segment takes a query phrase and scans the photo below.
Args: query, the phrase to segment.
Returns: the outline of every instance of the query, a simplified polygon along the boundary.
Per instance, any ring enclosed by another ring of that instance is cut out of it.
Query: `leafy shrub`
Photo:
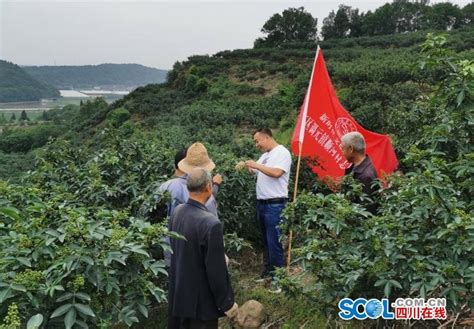
[[[129,111],[127,109],[123,108],[118,108],[111,111],[107,114],[107,119],[111,124],[114,127],[119,127],[123,123],[129,119],[131,115]]]
[[[152,299],[161,302],[166,300],[165,293],[162,288],[165,275],[164,262],[153,257],[158,248],[165,248],[161,241],[166,232],[165,226],[158,224],[152,225],[144,220],[132,217],[128,211],[110,210],[104,207],[88,207],[75,201],[70,201],[71,197],[58,192],[54,198],[46,198],[38,189],[14,187],[2,183],[0,238],[1,253],[0,274],[0,314],[4,314],[8,305],[13,302],[17,305],[22,318],[27,319],[36,313],[42,314],[46,320],[45,327],[60,326],[62,321],[67,329],[77,325],[84,327],[88,323],[97,326],[120,322],[130,325],[138,320],[139,314],[146,317]]]

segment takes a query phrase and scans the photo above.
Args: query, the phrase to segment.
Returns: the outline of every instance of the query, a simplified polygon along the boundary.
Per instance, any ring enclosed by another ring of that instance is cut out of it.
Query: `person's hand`
[[[223,180],[222,175],[218,174],[216,174],[212,179],[213,184],[220,185],[222,184]]]
[[[244,164],[248,167],[246,168],[253,169],[257,169],[258,163],[253,160],[248,160],[244,162],[246,163]]]
[[[234,303],[232,307],[232,308],[225,312],[225,314],[229,319],[233,319],[238,313],[238,304],[236,303]]]
[[[229,258],[225,253],[225,259],[227,267],[229,263]]]
[[[244,169],[246,166],[245,162],[244,161],[240,161],[236,164],[235,169],[235,170],[239,171]]]

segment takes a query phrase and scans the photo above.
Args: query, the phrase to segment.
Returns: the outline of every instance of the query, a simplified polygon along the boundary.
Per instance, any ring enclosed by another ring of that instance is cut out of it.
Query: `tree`
[[[7,121],[5,117],[4,113],[1,113],[0,120],[0,124],[4,124],[8,122]]]
[[[12,115],[10,119],[10,122],[12,122],[16,121],[16,117],[15,113],[12,113]]]
[[[337,36],[335,30],[335,18],[336,14],[335,14],[334,10],[332,10],[327,17],[323,19],[323,25],[321,30],[321,34],[324,40],[332,39],[333,38],[337,38]]]
[[[429,27],[436,29],[445,30],[450,30],[453,28],[457,28],[461,26],[463,22],[463,13],[459,7],[450,3],[446,2],[447,3],[438,3],[433,5],[430,10],[428,15]]]
[[[351,7],[348,7],[350,6],[340,5],[334,19],[334,25],[335,33],[337,37],[342,38],[348,36],[350,32],[350,17],[349,19]]]
[[[21,112],[20,121],[29,121],[29,119],[27,115],[25,110],[24,110]]]
[[[264,25],[260,31],[267,35],[263,38],[258,38],[255,42],[255,47],[277,47],[284,43],[293,42],[313,42],[317,40],[317,19],[315,18],[302,7],[298,8],[291,8],[284,10],[282,14],[274,14]]]
[[[44,121],[48,121],[50,120],[49,115],[47,112],[48,111],[43,111],[42,116],[42,120]]]
[[[427,23],[426,15],[430,7],[423,3],[413,2],[402,0],[397,0],[392,5],[394,11],[395,25],[395,33],[410,32],[417,31],[426,27]]]
[[[469,24],[473,24],[474,22],[474,2],[470,2],[472,3],[465,5],[462,10],[463,18],[463,23],[467,25]]]
[[[349,6],[344,5],[340,5],[337,12],[331,11],[329,15],[323,20],[322,35],[324,39],[338,38],[351,37],[357,37],[362,35],[362,22],[363,16],[359,14],[359,9],[353,9]]]

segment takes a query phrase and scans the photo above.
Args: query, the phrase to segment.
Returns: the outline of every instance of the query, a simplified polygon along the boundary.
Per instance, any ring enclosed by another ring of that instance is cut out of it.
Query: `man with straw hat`
[[[215,167],[214,162],[209,158],[208,153],[204,145],[198,142],[193,144],[186,150],[182,150],[178,151],[175,157],[175,178],[171,179],[164,183],[159,188],[159,192],[169,192],[171,195],[171,199],[168,205],[168,210],[167,215],[170,217],[177,205],[187,202],[189,195],[186,185],[187,175],[193,168],[203,168],[212,171]],[[205,205],[208,210],[218,217],[216,195],[217,197],[218,187],[222,182],[222,176],[218,174],[213,177],[213,194]]]
[[[186,149],[178,151],[175,157],[175,177],[162,184],[159,188],[159,192],[167,192],[171,194],[171,199],[168,203],[167,217],[171,217],[178,205],[186,203],[189,197],[189,193],[186,185],[189,172],[195,168],[203,168],[210,171],[215,168],[215,164],[209,157],[206,149],[202,143],[193,143],[186,151]],[[213,193],[205,205],[208,210],[218,218],[217,203],[216,198],[218,190],[218,186],[222,183],[222,176],[218,174],[212,178],[213,186]],[[166,266],[170,267],[171,257],[171,252],[165,251],[164,256]],[[168,236],[165,239],[167,244],[170,244],[170,240]]]

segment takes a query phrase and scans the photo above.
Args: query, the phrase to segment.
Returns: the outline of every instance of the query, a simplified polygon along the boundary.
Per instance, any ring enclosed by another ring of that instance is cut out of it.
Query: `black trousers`
[[[204,321],[196,319],[173,317],[169,316],[168,321],[168,329],[218,329],[218,319]]]

